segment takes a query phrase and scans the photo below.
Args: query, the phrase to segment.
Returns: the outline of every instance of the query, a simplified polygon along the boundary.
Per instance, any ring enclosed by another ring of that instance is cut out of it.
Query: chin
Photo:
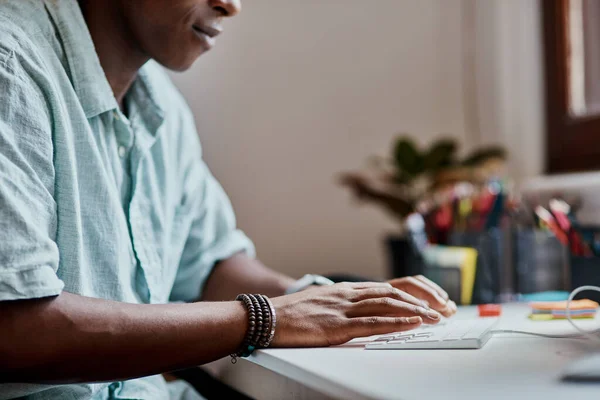
[[[191,68],[194,63],[205,51],[200,50],[196,49],[178,49],[177,53],[171,54],[162,54],[151,57],[166,68],[173,71],[179,72],[183,72]]]
[[[168,69],[172,71],[179,72],[184,72],[191,68],[194,62],[195,62],[195,58],[194,60],[183,62],[161,62],[157,60],[161,65]]]
[[[155,58],[155,62],[156,61],[166,68],[173,71],[178,72],[183,72],[191,68],[194,63],[198,57],[194,57],[192,58],[187,58],[180,60],[162,60],[158,58]]]

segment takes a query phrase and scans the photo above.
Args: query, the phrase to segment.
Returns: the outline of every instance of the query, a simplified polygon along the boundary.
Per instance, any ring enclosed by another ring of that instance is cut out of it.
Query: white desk
[[[362,345],[353,342],[340,347],[317,349],[272,349],[260,351],[234,365],[224,360],[216,369],[223,380],[239,390],[257,399],[398,399],[406,400],[427,399],[513,399],[575,400],[600,399],[600,384],[577,384],[561,382],[559,378],[563,368],[573,360],[592,351],[600,351],[600,345],[588,340],[566,339],[552,339],[510,334],[495,334],[481,350],[364,350]],[[572,333],[573,329],[564,321],[534,322],[527,319],[528,308],[523,305],[503,305],[503,315],[495,329],[515,329],[547,333]],[[474,307],[460,309],[456,318],[468,318],[477,315]],[[599,326],[600,322],[596,321],[579,321],[588,329]]]

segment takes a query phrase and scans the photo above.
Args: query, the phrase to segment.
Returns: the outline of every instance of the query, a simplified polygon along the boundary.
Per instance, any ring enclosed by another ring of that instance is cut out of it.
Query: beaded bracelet
[[[251,294],[247,295],[250,297],[253,305],[256,310],[256,332],[253,338],[253,344],[254,348],[259,347],[265,327],[265,325],[267,322],[261,306],[256,295]]]
[[[270,309],[266,301],[262,295],[255,295],[260,305],[262,316],[266,329],[263,330],[259,338],[259,346],[264,348],[270,333],[271,323],[271,316]]]
[[[275,333],[276,323],[277,323],[276,314],[274,306],[269,298],[265,296],[263,296],[267,303],[269,307],[269,309],[271,316],[271,329],[266,343],[264,347],[268,347],[271,343],[274,337]]]
[[[248,357],[257,348],[265,348],[269,346],[273,339],[275,332],[276,318],[275,309],[272,303],[268,297],[263,295],[241,294],[236,297],[236,301],[241,301],[244,305],[248,313],[248,329],[244,338],[241,348],[238,352],[231,354],[231,361],[234,365],[239,357]]]
[[[263,328],[261,337],[258,344],[261,348],[265,348],[269,346],[273,339],[275,333],[276,321],[276,316],[275,309],[272,303],[268,297],[260,294],[255,296],[259,302],[262,313],[262,317],[266,327]]]
[[[236,301],[242,301],[248,313],[248,329],[243,340],[241,348],[237,353],[233,353],[230,355],[234,364],[237,362],[237,358],[243,356],[247,350],[251,348],[255,334],[256,326],[256,312],[252,303],[251,299],[247,294],[241,294],[236,297]]]

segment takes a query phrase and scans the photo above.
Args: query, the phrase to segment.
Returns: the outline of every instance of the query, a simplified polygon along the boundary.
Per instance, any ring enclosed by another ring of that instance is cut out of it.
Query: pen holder
[[[600,287],[600,257],[597,255],[587,256],[583,256],[571,254],[569,258],[570,270],[569,276],[570,280],[568,287],[569,290],[573,290],[581,286],[596,286]],[[582,239],[596,255],[600,249],[599,243],[600,235],[600,226],[575,224],[573,226],[580,235]],[[575,298],[587,298],[595,301],[600,302],[600,293],[593,291],[586,291],[581,293]]]
[[[571,256],[570,261],[570,278],[571,282],[570,286],[571,290],[581,286],[588,285],[600,287],[600,257],[595,256],[593,257]],[[595,291],[585,291],[577,295],[575,299],[585,298],[600,302],[600,293]]]
[[[525,294],[545,291],[564,290],[569,290],[568,250],[551,232],[529,229],[521,229],[514,232],[514,251],[515,287],[516,293]]]
[[[498,228],[493,228],[489,230],[481,232],[452,232],[449,239],[449,246],[470,247],[476,249],[478,253],[475,282],[473,290],[472,303],[477,304],[492,303],[496,301],[500,294],[501,290],[501,273],[505,264],[505,247],[506,243],[505,236],[505,232]]]

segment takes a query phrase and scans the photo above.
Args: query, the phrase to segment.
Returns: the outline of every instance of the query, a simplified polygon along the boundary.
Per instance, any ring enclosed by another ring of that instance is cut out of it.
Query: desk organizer
[[[547,291],[569,290],[569,282],[568,251],[564,245],[560,243],[552,233],[545,231],[529,229],[525,230],[515,230],[513,234],[513,251],[515,280],[514,284],[516,293],[525,294]]]
[[[472,303],[477,304],[492,303],[496,301],[501,292],[501,272],[506,262],[504,249],[506,245],[505,234],[501,229],[494,228],[487,231],[481,232],[454,232],[450,235],[449,242],[449,246],[470,247],[478,251],[476,277],[473,292]]]
[[[572,256],[570,259],[570,271],[571,289],[586,285],[596,286],[600,287],[600,257],[592,257]],[[600,292],[590,291],[580,292],[576,299],[586,298],[600,303]]]

